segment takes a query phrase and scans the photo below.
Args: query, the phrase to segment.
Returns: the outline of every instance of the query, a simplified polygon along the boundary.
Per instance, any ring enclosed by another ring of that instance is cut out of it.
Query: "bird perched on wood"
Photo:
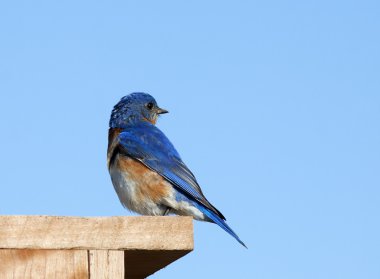
[[[155,126],[158,116],[169,111],[159,107],[151,95],[138,92],[123,97],[113,108],[109,124],[107,163],[113,185],[123,206],[139,214],[146,215],[162,216],[172,214],[192,216],[197,220],[212,222],[217,224],[236,239],[241,244],[246,247],[233,230],[226,224],[225,219],[221,212],[212,205],[205,197],[195,177],[185,164],[172,144],[162,131]]]

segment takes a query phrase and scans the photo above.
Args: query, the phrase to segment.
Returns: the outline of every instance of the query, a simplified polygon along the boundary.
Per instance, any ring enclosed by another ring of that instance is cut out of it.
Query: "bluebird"
[[[185,164],[171,142],[155,125],[159,115],[169,112],[164,109],[160,108],[154,98],[150,94],[136,92],[122,98],[113,108],[109,124],[107,163],[112,182],[122,205],[130,210],[143,215],[162,216],[173,214],[192,217],[197,220],[215,223],[232,236],[241,244],[246,247],[237,235],[226,223],[224,215],[206,199],[194,175]]]

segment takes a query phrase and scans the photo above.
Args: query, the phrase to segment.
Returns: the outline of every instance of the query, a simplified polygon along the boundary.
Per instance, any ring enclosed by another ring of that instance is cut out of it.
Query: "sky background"
[[[158,127],[165,132],[196,176],[209,200],[226,215],[228,222],[250,249],[245,249],[216,225],[195,222],[195,250],[150,278],[310,278],[380,278],[380,1],[325,1],[0,1],[0,190],[0,214],[34,214],[90,216],[131,215],[121,206],[112,186],[106,166],[108,120],[113,105],[123,96],[136,90],[151,93],[160,105],[171,112],[160,119]]]

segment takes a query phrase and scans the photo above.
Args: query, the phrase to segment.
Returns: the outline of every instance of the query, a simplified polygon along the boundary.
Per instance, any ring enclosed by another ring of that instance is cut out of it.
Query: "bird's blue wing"
[[[159,174],[167,180],[178,190],[190,198],[198,202],[216,214],[225,221],[225,218],[205,197],[193,174],[183,162],[175,148],[166,136],[155,126],[145,122],[126,129],[120,133],[118,139],[120,152],[141,162],[145,165]]]

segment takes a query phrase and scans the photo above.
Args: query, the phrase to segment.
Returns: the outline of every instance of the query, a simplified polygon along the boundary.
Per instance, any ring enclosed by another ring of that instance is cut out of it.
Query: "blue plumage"
[[[114,138],[110,137],[108,154],[110,163],[109,168],[112,177],[112,158],[120,158],[116,156],[125,156],[141,162],[144,166],[157,173],[172,185],[175,197],[168,195],[162,197],[159,207],[166,207],[176,213],[184,215],[194,215],[196,219],[212,222],[217,224],[243,245],[245,245],[226,223],[224,216],[205,197],[194,175],[183,162],[180,156],[168,138],[154,125],[159,114],[168,112],[158,107],[156,102],[153,97],[145,93],[134,93],[125,97],[115,106],[110,119],[110,133],[113,133],[115,129],[119,129],[118,135]],[[124,187],[130,187],[135,184],[126,178]],[[113,179],[115,188],[121,186],[114,183],[120,183],[120,179]],[[138,206],[131,209],[138,212]],[[144,207],[148,206],[148,202]]]
[[[208,219],[204,220],[207,221],[212,222],[218,225],[224,230],[232,236],[241,244],[245,247],[247,248],[247,247],[234,231],[231,229],[221,217],[213,212],[213,211],[199,203],[195,202],[195,201],[188,198],[183,194],[179,192],[177,195],[177,199],[180,200],[186,200],[191,203],[206,215]]]

